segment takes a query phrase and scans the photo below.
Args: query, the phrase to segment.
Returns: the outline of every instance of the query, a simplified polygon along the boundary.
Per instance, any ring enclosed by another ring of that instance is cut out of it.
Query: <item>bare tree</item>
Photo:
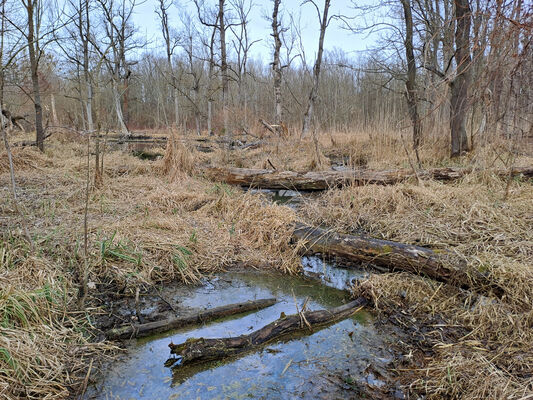
[[[124,114],[127,114],[128,106],[128,100],[129,80],[132,73],[131,68],[135,63],[127,60],[127,55],[136,48],[142,48],[142,45],[135,41],[135,30],[131,22],[131,18],[136,5],[136,0],[119,0],[118,4],[113,0],[98,0],[102,14],[104,28],[104,32],[107,48],[105,49],[100,48],[94,40],[92,43],[104,61],[111,76],[111,83],[115,110],[120,128],[123,135],[129,135],[129,131],[126,125]],[[124,96],[124,113],[121,100]],[[107,53],[110,48],[111,56]],[[120,91],[121,84],[123,95]]]
[[[236,66],[234,70],[238,88],[239,105],[243,107],[244,115],[244,125],[247,125],[248,99],[248,93],[246,85],[249,73],[248,69],[249,53],[253,45],[261,40],[251,40],[249,32],[250,14],[254,5],[251,0],[231,0],[230,2],[237,15],[237,23],[229,25],[230,29],[233,34],[234,39],[232,41],[236,56]]]
[[[177,38],[171,36],[171,31],[169,27],[168,14],[168,10],[172,4],[172,1],[164,0],[159,0],[159,9],[155,10],[160,19],[161,23],[162,32],[165,43],[168,68],[171,75],[171,83],[173,88],[174,108],[175,125],[177,128],[179,121],[179,107],[178,86],[176,76],[173,69],[172,58],[175,50],[178,44]]]
[[[44,152],[44,142],[45,136],[43,124],[43,114],[41,100],[41,94],[39,80],[39,62],[41,54],[40,41],[40,30],[42,22],[43,13],[42,0],[21,0],[26,13],[27,19],[28,30],[25,36],[27,41],[27,45],[30,64],[33,98],[35,113],[36,143],[38,148]]]
[[[469,0],[454,0],[455,8],[456,29],[455,34],[455,46],[456,74],[454,78],[451,82],[451,105],[450,114],[451,146],[451,156],[456,157],[470,150],[468,144],[468,140],[466,130],[466,118],[469,105],[468,93],[470,84],[470,67],[471,63],[470,44],[470,32],[472,15]]]
[[[200,35],[193,23],[191,16],[187,14],[183,14],[182,18],[183,26],[182,38],[180,44],[185,53],[187,69],[186,73],[190,80],[190,94],[185,91],[185,95],[189,101],[193,109],[194,116],[197,135],[200,135],[201,131],[201,116],[202,114],[198,103],[200,95],[201,83],[204,67],[204,60],[197,56],[196,42],[195,38]],[[212,98],[207,93],[207,97],[212,101]],[[205,90],[209,93],[209,87]],[[208,124],[212,124],[210,120]]]
[[[218,24],[220,47],[220,54],[221,58],[220,61],[221,79],[222,89],[222,104],[223,110],[224,132],[227,138],[231,138],[231,133],[229,127],[229,111],[228,107],[229,97],[229,82],[228,69],[226,45],[226,25],[224,8],[225,10],[225,0],[219,0],[218,7]]]
[[[303,119],[302,132],[301,136],[304,137],[308,136],[311,121],[313,114],[316,101],[318,96],[318,92],[320,72],[323,54],[323,48],[325,33],[330,21],[328,14],[331,0],[324,0],[324,7],[322,13],[320,10],[315,0],[306,0],[301,4],[311,4],[315,7],[320,23],[320,32],[318,50],[313,70],[313,84],[309,96],[307,108]]]
[[[214,93],[218,90],[214,87],[215,69],[217,65],[216,60],[216,35],[219,30],[219,24],[220,12],[217,10],[207,10],[204,3],[204,0],[193,0],[197,10],[198,19],[205,29],[204,30],[204,35],[202,35],[202,42],[204,47],[207,51],[208,71],[208,81],[206,85],[205,96],[207,100],[207,128],[209,136],[213,134],[213,128],[212,124],[213,116]]]
[[[420,160],[418,150],[421,138],[421,130],[420,121],[418,113],[418,104],[416,86],[416,62],[414,53],[413,36],[413,21],[410,0],[401,0],[404,13],[405,29],[405,37],[404,41],[407,64],[406,95],[409,113],[413,127],[413,148],[415,152],[419,166],[420,166]]]
[[[282,97],[281,93],[282,75],[281,63],[280,58],[280,54],[282,43],[280,36],[282,32],[281,26],[281,22],[278,21],[279,7],[282,0],[273,0],[274,4],[272,16],[272,36],[274,40],[274,48],[272,68],[274,79],[273,81],[274,85],[274,106],[275,124],[278,125],[282,123]]]

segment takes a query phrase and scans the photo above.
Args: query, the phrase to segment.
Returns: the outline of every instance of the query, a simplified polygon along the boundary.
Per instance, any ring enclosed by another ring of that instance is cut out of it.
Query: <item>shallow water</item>
[[[317,256],[304,256],[302,259],[303,272],[305,276],[320,280],[323,285],[342,290],[349,290],[356,281],[368,278],[370,274],[367,272],[354,266],[349,268],[340,267],[328,262]]]
[[[275,305],[257,312],[210,323],[200,327],[196,326],[134,341],[129,351],[122,359],[110,365],[102,381],[90,388],[85,398],[128,399],[234,399],[243,398],[266,399],[319,398],[359,398],[353,389],[354,383],[364,383],[378,386],[383,383],[368,370],[369,365],[385,365],[392,359],[392,355],[387,349],[387,339],[378,333],[373,325],[373,317],[363,310],[354,316],[307,336],[301,335],[272,343],[257,351],[244,354],[227,360],[171,369],[163,366],[169,355],[168,343],[180,343],[191,337],[225,337],[246,334],[258,329],[280,317],[280,313],[295,314],[295,299],[299,306],[308,298],[308,308],[313,310],[334,307],[349,301],[347,293],[304,278],[250,273],[228,273],[206,281],[186,298],[181,298],[181,305],[187,307],[211,307],[259,298],[275,297],[279,300]]]

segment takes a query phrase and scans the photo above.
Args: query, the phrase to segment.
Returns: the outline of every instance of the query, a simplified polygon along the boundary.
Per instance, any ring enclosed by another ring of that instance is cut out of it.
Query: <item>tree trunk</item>
[[[454,0],[455,5],[456,29],[455,36],[456,50],[455,54],[456,66],[456,75],[451,84],[451,100],[450,119],[451,141],[451,156],[456,157],[461,155],[470,150],[468,145],[468,141],[466,129],[466,118],[469,105],[468,93],[470,85],[470,66],[471,62],[470,49],[470,29],[472,17],[470,7],[469,0]]]
[[[120,96],[117,86],[117,82],[113,79],[112,84],[112,88],[116,113],[120,128],[123,136],[129,136],[129,132],[125,124],[122,112]]]
[[[414,172],[410,169],[387,170],[381,171],[364,170],[342,171],[316,171],[306,172],[280,171],[265,169],[250,169],[230,167],[208,167],[203,170],[206,177],[212,180],[245,187],[272,189],[304,190],[322,190],[349,185],[361,185],[372,184],[391,185],[411,179],[416,179]],[[459,179],[472,172],[472,168],[458,168],[449,167],[445,168],[438,168],[417,172],[418,177],[443,181],[451,181]],[[511,172],[512,176],[533,178],[533,167],[514,167]],[[509,177],[509,170],[495,170],[494,173],[502,177]]]
[[[229,128],[229,111],[228,107],[229,95],[229,87],[228,66],[227,62],[226,39],[226,29],[224,15],[225,0],[219,0],[218,19],[221,59],[221,70],[222,90],[223,116],[225,136],[230,140],[232,135]]]
[[[214,339],[192,338],[181,344],[169,343],[170,353],[179,356],[175,358],[171,358],[164,364],[169,367],[177,363],[184,365],[194,362],[200,362],[220,359],[231,356],[256,348],[292,333],[305,331],[312,334],[314,328],[326,325],[347,318],[355,313],[362,307],[367,304],[367,299],[359,298],[349,303],[329,310],[304,311],[298,314],[281,317],[277,320],[250,334],[236,337]]]
[[[52,119],[54,126],[58,126],[59,124],[56,110],[55,97],[53,93],[50,96],[50,100],[52,115]]]
[[[413,126],[413,146],[417,159],[419,165],[420,165],[420,161],[418,153],[418,149],[420,145],[421,135],[421,129],[418,111],[418,105],[416,87],[416,63],[414,54],[413,39],[413,22],[412,18],[411,5],[409,0],[401,0],[404,12],[404,16],[406,27],[405,42],[404,40],[407,63],[406,97],[407,99],[409,115]]]
[[[39,150],[44,151],[44,133],[42,117],[42,109],[38,71],[38,60],[40,50],[38,43],[38,38],[35,37],[34,12],[37,6],[32,0],[26,0],[25,5],[27,13],[28,31],[27,40],[30,63],[33,95],[33,100],[35,112],[36,143]]]
[[[274,95],[275,99],[274,110],[275,116],[274,120],[276,125],[280,125],[282,121],[282,112],[281,91],[282,77],[280,59],[280,52],[282,44],[280,37],[280,24],[278,21],[279,6],[282,0],[274,0],[274,7],[272,17],[272,26],[274,42],[274,52],[272,65],[272,69],[274,77]]]
[[[324,0],[324,7],[320,29],[319,44],[318,51],[313,71],[313,85],[309,97],[307,109],[304,115],[302,130],[302,137],[308,136],[311,121],[313,117],[314,108],[318,95],[318,90],[323,50],[323,46],[325,34],[328,23],[328,13],[330,4],[330,0]]]
[[[259,310],[270,306],[276,303],[276,298],[252,300],[247,302],[226,305],[189,313],[185,315],[173,318],[141,324],[133,325],[127,325],[109,330],[106,334],[107,339],[113,339],[137,337],[142,337],[157,333],[168,331],[172,329],[180,328],[186,325],[198,323],[203,323],[214,319],[242,313]]]
[[[334,255],[361,263],[368,263],[388,268],[392,271],[404,271],[423,276],[463,288],[481,291],[493,290],[501,295],[501,288],[497,287],[486,276],[475,270],[467,269],[466,261],[456,259],[451,252],[443,251],[435,252],[427,248],[360,235],[350,235],[337,233],[324,229],[311,227],[303,224],[296,224],[293,234],[293,238],[298,241],[303,241],[306,251],[314,253],[321,253]]]

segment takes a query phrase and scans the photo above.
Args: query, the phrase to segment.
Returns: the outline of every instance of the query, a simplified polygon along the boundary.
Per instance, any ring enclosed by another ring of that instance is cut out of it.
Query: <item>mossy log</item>
[[[472,289],[483,292],[492,290],[496,294],[501,294],[501,289],[497,287],[483,274],[476,270],[468,269],[466,261],[456,258],[450,251],[438,251],[418,246],[374,238],[364,235],[350,235],[338,233],[332,231],[297,223],[292,235],[293,239],[304,242],[305,251],[309,253],[323,253],[337,256],[354,261],[372,264],[384,267],[392,271],[404,271],[431,278],[438,281],[445,282],[466,289]]]
[[[409,169],[403,169],[376,171],[372,170],[320,171],[301,172],[287,171],[278,171],[270,169],[252,169],[229,167],[209,167],[204,169],[205,176],[212,180],[240,186],[268,189],[313,190],[321,190],[348,185],[359,185],[372,184],[391,185],[416,177],[413,171]],[[452,181],[463,177],[467,174],[473,172],[471,168],[438,168],[417,172],[419,178],[429,178],[442,181]],[[499,176],[506,177],[510,175],[533,178],[533,167],[518,167],[511,170],[499,170],[494,172]]]
[[[141,337],[174,329],[179,328],[186,325],[203,323],[213,319],[261,309],[268,307],[276,303],[276,298],[252,300],[246,302],[226,305],[189,313],[182,316],[141,324],[136,324],[126,325],[106,331],[106,338],[111,339]]]
[[[312,332],[314,328],[332,323],[346,318],[355,313],[358,309],[367,304],[367,299],[359,298],[351,302],[341,306],[327,310],[307,311],[297,314],[282,317],[273,322],[250,334],[236,337],[207,339],[203,338],[191,338],[180,344],[169,343],[170,353],[178,357],[167,359],[166,365],[171,366],[175,364],[183,365],[198,362],[217,360],[255,348],[295,332],[303,331]]]

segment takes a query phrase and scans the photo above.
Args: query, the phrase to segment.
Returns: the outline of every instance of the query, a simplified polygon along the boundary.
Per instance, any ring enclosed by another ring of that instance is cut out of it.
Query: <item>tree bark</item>
[[[223,115],[225,136],[229,139],[231,139],[231,133],[229,127],[229,112],[228,108],[229,94],[229,87],[228,66],[227,62],[226,39],[226,29],[224,13],[225,0],[219,0],[218,13],[218,22],[221,57],[221,68]]]
[[[226,305],[200,311],[190,313],[179,317],[156,321],[143,324],[127,325],[109,330],[106,334],[107,339],[116,339],[123,338],[142,337],[157,333],[164,332],[173,329],[192,324],[204,323],[214,319],[251,311],[259,310],[270,306],[276,303],[276,298],[252,300],[246,302]]]
[[[494,290],[499,295],[502,290],[489,280],[486,276],[475,270],[467,270],[467,265],[465,261],[455,259],[451,252],[445,251],[436,252],[427,248],[391,241],[374,238],[362,235],[350,235],[338,233],[297,223],[293,235],[293,239],[304,242],[306,251],[314,253],[324,253],[338,256],[358,262],[367,263],[388,268],[392,271],[404,271],[443,282],[466,289],[474,289],[480,291]]]
[[[281,0],[274,0],[274,7],[272,17],[272,35],[274,39],[274,52],[273,56],[272,69],[274,77],[274,104],[275,124],[280,125],[282,121],[282,112],[281,91],[282,75],[281,71],[280,54],[282,43],[280,37],[280,24],[278,21],[278,13]]]
[[[470,85],[470,66],[471,62],[470,47],[470,29],[472,16],[470,7],[469,0],[454,0],[456,25],[455,38],[456,50],[455,54],[456,66],[456,75],[451,84],[451,105],[450,114],[451,146],[451,156],[456,157],[461,155],[470,150],[466,130],[466,117],[469,106],[469,102],[468,93]]]
[[[26,0],[24,4],[27,14],[28,31],[27,40],[32,82],[33,96],[33,100],[35,112],[36,144],[39,150],[44,151],[44,131],[42,119],[42,109],[38,71],[38,67],[40,52],[38,37],[35,36],[39,33],[35,31],[35,17],[34,12],[39,10],[37,4],[34,0]]]
[[[184,365],[196,362],[215,360],[241,353],[268,343],[292,333],[304,331],[312,333],[314,328],[347,318],[355,313],[362,307],[367,304],[367,299],[359,298],[349,303],[329,310],[307,311],[288,316],[283,316],[277,320],[250,334],[236,337],[212,339],[192,338],[179,345],[169,343],[170,353],[179,356],[166,361],[165,365],[171,366],[177,363]]]
[[[420,165],[420,159],[418,153],[418,149],[420,145],[421,135],[421,130],[420,121],[418,113],[418,104],[416,88],[416,63],[414,54],[413,37],[413,21],[410,0],[401,0],[404,12],[404,18],[406,26],[406,31],[404,44],[405,48],[407,64],[406,97],[408,105],[408,110],[413,128],[413,149],[416,155],[418,164]]]
[[[308,172],[280,171],[265,169],[252,169],[229,167],[209,167],[204,169],[204,175],[212,180],[240,186],[268,189],[313,190],[326,190],[332,188],[350,185],[361,185],[372,184],[391,185],[411,179],[416,179],[415,173],[410,169],[387,170],[381,171],[364,170],[360,171],[312,171]],[[420,178],[427,178],[442,181],[451,181],[459,179],[474,171],[470,168],[449,168],[438,168],[416,172]],[[514,176],[523,176],[527,178],[533,178],[533,167],[514,167],[510,173]],[[509,170],[497,170],[493,172],[502,177],[509,177]]]
[[[320,28],[319,44],[318,51],[313,71],[313,85],[309,97],[307,109],[304,115],[302,130],[302,137],[308,136],[311,120],[313,116],[314,108],[318,95],[318,90],[319,82],[323,51],[323,46],[325,34],[328,23],[328,13],[330,5],[330,0],[324,0],[324,6]]]

